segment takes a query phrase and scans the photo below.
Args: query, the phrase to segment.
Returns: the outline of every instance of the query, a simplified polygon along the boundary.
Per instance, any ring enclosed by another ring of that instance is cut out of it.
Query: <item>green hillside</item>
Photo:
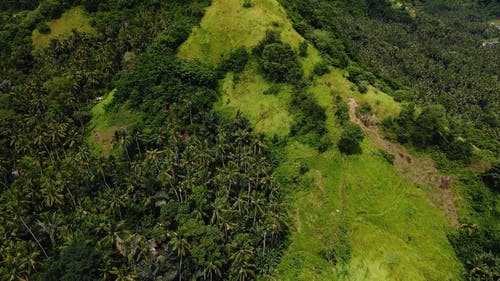
[[[82,7],[76,7],[69,10],[62,14],[61,17],[55,20],[48,22],[48,26],[51,31],[47,34],[42,33],[37,29],[33,30],[32,39],[35,48],[42,48],[47,47],[52,39],[59,39],[66,38],[70,35],[72,30],[74,30],[91,34],[95,34],[95,30],[90,26],[90,21]]]
[[[394,167],[389,165],[378,155],[376,147],[368,139],[362,144],[363,154],[356,156],[343,156],[333,147],[322,153],[292,137],[284,149],[284,160],[275,175],[279,179],[285,179],[284,190],[290,204],[293,227],[289,246],[277,270],[278,280],[452,280],[460,277],[461,267],[446,237],[446,229],[449,224],[437,207],[432,205],[424,192],[406,180]],[[242,2],[217,0],[208,9],[199,28],[195,28],[190,37],[180,49],[179,56],[190,59],[194,58],[213,63],[242,45],[252,49],[263,37],[267,27],[282,31],[282,40],[295,46],[304,39],[290,28],[291,24],[276,2],[271,0],[253,1],[252,8],[242,8]],[[220,111],[234,114],[238,110],[251,120],[257,131],[270,135],[286,136],[293,114],[289,112],[290,94],[286,89],[290,86],[282,85],[279,94],[270,96],[261,94],[272,85],[261,78],[255,65],[251,62],[237,80],[230,73],[221,83],[222,97],[216,107]],[[316,76],[307,90],[327,112],[327,128],[335,144],[341,129],[334,120],[334,95],[341,95],[345,101],[352,96],[375,107],[377,115],[381,118],[398,115],[400,106],[388,96],[372,89],[365,96],[352,91],[351,83],[336,68],[322,78]],[[342,252],[347,247],[350,256],[345,263],[335,265],[324,258],[324,251]],[[315,61],[318,53],[311,45],[308,50]],[[309,171],[301,176],[299,165],[306,165]],[[299,183],[288,183],[290,178],[300,178]],[[268,17],[261,16],[264,10],[273,15]],[[272,26],[271,21],[280,23]],[[250,29],[252,36],[246,36]]]
[[[195,0],[26,0],[0,2],[0,280],[17,281],[314,281],[479,281],[500,280],[500,120],[499,44],[482,44],[492,38],[500,38],[500,31],[495,24],[500,6],[498,0]]]

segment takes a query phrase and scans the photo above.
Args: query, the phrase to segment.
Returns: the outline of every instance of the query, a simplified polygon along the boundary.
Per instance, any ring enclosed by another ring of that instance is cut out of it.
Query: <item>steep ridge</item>
[[[256,61],[251,61],[237,79],[231,72],[221,82],[222,97],[216,107],[220,111],[227,114],[235,114],[238,110],[251,121],[256,130],[270,136],[276,135],[288,138],[284,156],[275,176],[282,182],[282,189],[291,207],[290,216],[293,223],[289,247],[276,271],[276,277],[280,280],[455,280],[459,278],[461,267],[446,237],[446,228],[451,226],[440,210],[433,205],[425,193],[379,156],[377,147],[369,138],[362,142],[362,155],[342,156],[334,145],[322,153],[293,137],[287,137],[294,115],[288,110],[291,98],[291,85],[280,84],[280,92],[276,95],[264,95],[263,91],[274,85],[261,77]],[[275,0],[253,0],[251,8],[243,8],[243,1],[215,0],[208,9],[199,27],[194,29],[190,37],[180,48],[179,56],[188,59],[195,59],[212,64],[216,64],[234,50],[242,46],[250,49],[262,39],[267,29],[281,30],[281,39],[296,49],[304,39],[293,29],[284,11]],[[340,96],[346,101],[349,96],[356,95],[342,70],[332,68],[330,73],[313,79],[308,89],[319,105],[326,109],[328,134],[335,144],[339,138],[340,128],[335,119],[335,99]],[[308,77],[315,63],[322,60],[317,51],[310,44],[308,56],[300,61],[305,72]],[[391,98],[382,93],[371,93],[377,97],[394,103]],[[381,103],[379,109],[383,112],[385,103]]]

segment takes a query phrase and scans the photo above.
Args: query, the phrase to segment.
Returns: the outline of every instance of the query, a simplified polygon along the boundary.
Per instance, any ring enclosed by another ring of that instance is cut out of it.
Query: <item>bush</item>
[[[264,38],[260,41],[258,45],[254,47],[253,52],[254,56],[261,57],[264,49],[267,45],[274,43],[280,43],[281,41],[279,32],[275,30],[270,29],[268,30],[267,30]]]
[[[388,163],[392,165],[394,164],[395,156],[392,154],[382,149],[379,149],[379,153]]]
[[[483,173],[481,177],[483,181],[492,191],[496,193],[500,193],[500,162],[497,162],[488,170],[484,173]]]
[[[367,93],[369,84],[369,82],[364,80],[358,83],[358,89],[361,94],[363,94]]]
[[[299,56],[304,57],[308,56],[307,55],[308,45],[306,41],[302,41],[299,45],[299,53],[298,51]]]
[[[40,33],[43,34],[48,34],[52,31],[51,30],[47,23],[45,22],[43,22],[39,24],[37,28]]]
[[[99,4],[99,0],[83,0],[82,3],[87,11],[93,13],[98,11]]]
[[[300,65],[297,60],[296,55],[289,44],[281,43],[271,43],[264,47],[260,61],[261,68],[265,76],[270,80],[276,82],[289,82],[294,83],[299,82],[302,78],[302,70]]]
[[[324,61],[317,63],[314,67],[314,68],[313,72],[317,75],[320,76],[328,73],[329,72],[328,63]]]
[[[346,78],[352,82],[358,85],[364,80],[372,84],[376,82],[376,77],[373,73],[366,71],[359,67],[355,66],[349,66],[347,69],[349,76]]]
[[[444,145],[442,145],[444,150],[445,150],[447,157],[452,160],[461,160],[467,162],[469,162],[473,152],[472,147],[472,145],[467,141],[462,138],[455,138],[451,143]]]
[[[350,123],[345,126],[341,134],[338,146],[341,152],[348,155],[361,153],[360,143],[364,138],[364,134],[360,126],[354,123]]]
[[[279,85],[273,85],[263,92],[264,95],[275,95],[279,93],[281,89]]]
[[[251,8],[252,6],[251,0],[244,0],[243,7],[246,8]]]
[[[344,124],[344,123],[349,121],[349,107],[346,102],[341,101],[337,103],[337,109],[335,115],[340,124]]]
[[[396,90],[392,95],[395,101],[399,102],[408,101],[413,101],[415,97],[415,93],[412,92],[408,90],[398,89],[400,90]]]
[[[45,17],[53,18],[57,18],[61,15],[63,11],[63,7],[59,1],[53,0],[45,0],[40,3],[39,9],[41,14]]]
[[[356,108],[358,109],[356,110],[358,115],[361,116],[369,114],[372,112],[372,108],[370,104],[366,103],[363,103],[360,107]]]
[[[231,71],[235,73],[241,73],[244,69],[249,59],[249,55],[245,47],[243,46],[232,52],[231,52],[231,53],[227,59],[222,62],[221,67],[224,71]]]
[[[444,136],[446,136],[448,132],[448,121],[446,117],[446,112],[445,108],[441,105],[430,105],[425,107],[415,121],[415,125],[413,130],[411,134],[412,142],[418,146],[435,145],[439,145],[443,140]]]
[[[44,271],[35,276],[34,280],[53,281],[51,280],[66,281],[77,280],[86,281],[97,280],[99,275],[99,271],[98,269],[100,264],[101,258],[95,251],[93,247],[86,244],[86,242],[75,242],[75,243],[63,249],[58,259],[49,259],[45,265]]]

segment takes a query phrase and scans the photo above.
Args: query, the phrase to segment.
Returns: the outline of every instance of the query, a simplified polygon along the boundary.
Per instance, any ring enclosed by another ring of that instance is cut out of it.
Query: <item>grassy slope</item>
[[[179,56],[188,59],[197,59],[208,64],[216,64],[234,50],[244,45],[249,49],[257,44],[264,36],[266,30],[271,28],[281,31],[282,40],[289,43],[293,48],[297,49],[300,42],[305,41],[292,27],[282,7],[274,0],[253,0],[253,8],[242,8],[242,1],[226,0],[212,2],[199,26],[194,28],[190,37],[179,49]],[[223,98],[217,103],[216,108],[223,112],[234,115],[239,109],[254,125],[257,131],[270,135],[284,136],[288,134],[292,119],[288,109],[288,102],[290,98],[290,88],[284,84],[280,93],[275,96],[261,94],[274,84],[268,82],[259,74],[256,62],[251,62],[249,67],[235,79],[231,72],[222,82],[222,88]],[[300,59],[305,75],[309,76],[315,64],[321,61],[319,54],[313,47],[309,46],[308,56]],[[239,80],[238,84],[233,82]]]
[[[446,221],[437,208],[432,205],[423,192],[404,179],[393,167],[387,164],[375,153],[377,149],[368,139],[363,142],[363,155],[342,157],[334,147],[322,154],[307,146],[291,139],[286,149],[286,158],[277,171],[277,177],[284,179],[299,177],[308,187],[296,184],[285,185],[284,189],[292,206],[291,214],[295,228],[291,235],[291,244],[278,268],[278,279],[285,280],[453,280],[459,279],[460,266],[445,236]],[[226,0],[214,0],[212,5],[207,11],[200,28],[194,29],[192,35],[181,48],[179,55],[185,58],[195,58],[212,64],[241,45],[252,47],[262,38],[266,29],[272,26],[272,21],[277,21],[283,30],[283,40],[296,47],[303,39],[292,29],[282,10],[274,0],[253,0],[254,7],[247,9],[242,8],[242,1]],[[239,78],[234,80],[231,73],[221,83],[223,96],[216,107],[223,112],[233,113],[239,110],[253,122],[257,129],[271,135],[276,133],[284,136],[292,116],[287,111],[290,96],[285,89],[277,96],[265,96],[260,93],[271,85],[259,76],[255,65],[251,64]],[[371,104],[382,117],[395,114],[399,111],[399,105],[384,93],[377,93],[372,89],[364,96],[351,91],[351,85],[340,70],[334,70],[329,74],[316,80],[310,91],[327,110],[330,134],[334,140],[338,139],[339,129],[334,120],[333,95],[338,94],[345,98],[353,96]],[[342,238],[343,234],[349,240],[352,258],[346,268],[335,267],[319,255],[326,245]],[[319,58],[316,51],[309,47],[310,55],[303,67],[312,66]],[[311,169],[305,175],[299,176],[300,163],[307,165]],[[343,227],[347,229],[347,235],[338,231]]]
[[[94,29],[89,25],[89,20],[85,14],[83,7],[76,7],[69,10],[62,14],[60,18],[50,22],[48,24],[51,30],[50,34],[42,34],[36,29],[33,31],[32,36],[33,45],[37,48],[43,48],[48,46],[51,39],[62,38],[69,36],[72,30],[75,29],[81,32],[90,33],[94,33]]]
[[[250,66],[237,78],[230,72],[222,82],[222,87],[223,98],[216,104],[216,108],[220,111],[233,115],[239,110],[248,118],[250,119],[257,131],[270,135],[276,134],[280,136],[284,136],[288,135],[292,120],[292,118],[287,109],[286,104],[280,101],[290,99],[290,87],[284,85],[278,95],[264,95],[263,92],[273,85],[263,79],[263,77],[257,73],[257,64],[253,61]]]
[[[120,129],[125,129],[139,121],[139,116],[130,111],[125,109],[121,109],[115,112],[108,112],[105,107],[112,102],[114,94],[116,90],[114,90],[106,96],[104,100],[96,104],[91,110],[92,118],[88,126],[91,132],[87,138],[87,142],[92,152],[97,155],[109,156],[112,150],[112,140],[115,132]]]
[[[394,168],[383,161],[377,153],[377,149],[370,141],[365,140],[362,146],[364,154],[354,156],[342,157],[334,147],[322,155],[299,143],[292,143],[288,149],[288,161],[280,167],[281,177],[293,177],[298,175],[299,162],[308,163],[310,170],[306,175],[315,185],[305,190],[294,191],[294,186],[288,186],[290,196],[295,207],[294,216],[296,231],[292,236],[292,243],[278,269],[282,280],[440,280],[457,279],[460,267],[445,236],[444,226],[446,222],[442,214],[427,199],[425,193],[404,179]],[[319,255],[325,244],[339,235],[337,229],[343,225],[348,228],[352,259],[348,267],[342,270],[336,269]],[[331,137],[338,140],[338,129],[334,123],[331,92],[336,92],[342,95],[356,95],[350,92],[347,81],[339,81],[335,83],[330,80],[330,88],[325,84],[317,85],[313,91],[319,103],[327,109]]]

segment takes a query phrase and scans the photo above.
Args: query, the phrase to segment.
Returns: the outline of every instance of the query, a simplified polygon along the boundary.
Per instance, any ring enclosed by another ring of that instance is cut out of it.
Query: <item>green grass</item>
[[[285,149],[284,159],[275,174],[282,184],[282,190],[290,207],[290,217],[292,221],[291,243],[276,271],[277,280],[459,280],[461,266],[446,238],[446,230],[449,225],[444,216],[429,200],[424,191],[411,184],[392,166],[379,156],[377,147],[368,140],[362,143],[363,154],[348,157],[340,155],[335,145],[322,154],[291,137]],[[204,62],[216,64],[233,50],[243,45],[250,48],[259,42],[269,27],[282,29],[282,39],[296,48],[303,39],[293,29],[282,9],[275,0],[253,0],[253,8],[242,9],[242,1],[214,0],[201,22],[201,27],[194,29],[190,37],[180,48],[179,56],[189,59],[198,59]],[[289,110],[290,86],[284,86],[278,95],[262,95],[264,91],[272,85],[259,74],[256,62],[252,61],[238,78],[230,72],[221,82],[222,97],[214,108],[227,114],[235,114],[238,110],[254,124],[256,130],[270,136],[275,134],[286,136],[293,118]],[[344,70],[333,69],[330,73],[315,79],[308,91],[327,112],[327,127],[331,138],[336,144],[341,130],[334,119],[334,96],[339,95],[346,100],[350,97],[369,103],[380,118],[397,115],[401,106],[389,96],[370,87],[368,93],[363,95],[352,90],[354,86],[344,76]],[[335,266],[320,255],[329,243],[337,250],[350,244],[351,259],[347,264]],[[321,59],[317,51],[310,45],[308,58],[301,61],[306,77]],[[299,171],[302,165],[308,165],[309,171],[302,176]],[[273,22],[277,22],[278,27],[273,27]]]
[[[115,132],[118,130],[127,128],[139,121],[139,115],[129,110],[122,108],[116,111],[107,111],[106,106],[112,102],[115,91],[116,93],[116,88],[108,94],[103,101],[96,104],[91,110],[92,116],[89,126],[90,133],[87,138],[87,142],[93,154],[108,157],[111,153],[113,149],[112,141]]]
[[[179,56],[188,59],[198,59],[203,62],[217,64],[223,58],[239,47],[244,46],[250,49],[259,43],[265,35],[266,30],[271,29],[275,29],[281,31],[281,36],[283,41],[289,43],[297,51],[299,43],[304,40],[293,28],[287,17],[286,13],[276,0],[252,0],[253,6],[250,8],[243,8],[243,0],[214,0],[206,12],[199,26],[194,28],[191,35],[185,43],[179,48]],[[306,70],[311,69],[315,62],[320,60],[316,50],[309,52],[310,62],[303,62],[307,65]]]
[[[239,74],[237,79],[233,73],[229,73],[222,82],[222,97],[216,105],[216,109],[220,111],[234,116],[239,109],[252,123],[256,131],[270,135],[287,136],[293,119],[291,115],[288,111],[288,103],[290,99],[290,87],[285,84],[277,95],[265,95],[262,93],[274,84],[266,81],[261,75],[257,73],[257,66],[255,62],[252,62],[243,73]]]
[[[80,32],[90,33],[91,34],[95,33],[95,31],[90,25],[90,21],[88,17],[87,17],[83,8],[79,6],[66,11],[60,18],[50,22],[49,21],[48,25],[52,31],[48,34],[41,34],[36,28],[32,34],[32,40],[34,47],[38,49],[47,47],[52,39],[66,38],[70,35],[72,30],[74,29]]]
[[[339,95],[346,101],[351,97],[355,98],[360,104],[368,103],[372,108],[373,111],[381,121],[387,117],[394,117],[398,116],[400,111],[401,111],[402,105],[394,100],[392,97],[369,85],[367,93],[363,94],[351,89],[355,88],[353,83],[344,78],[345,72],[335,68],[334,70],[318,79],[317,83],[326,85],[330,87],[332,91]]]
[[[291,237],[291,244],[278,268],[280,280],[458,280],[461,267],[454,254],[453,250],[447,241],[445,229],[449,226],[443,215],[429,200],[424,192],[413,185],[378,155],[377,148],[368,139],[362,143],[363,155],[341,156],[335,146],[322,155],[303,144],[292,142],[287,149],[287,159],[278,169],[278,178],[292,178],[298,175],[299,163],[307,163],[310,169],[306,176],[306,182],[313,183],[308,187],[298,188],[294,185],[286,185],[284,189],[293,207],[291,211],[295,227]],[[320,254],[326,241],[335,236],[341,224],[349,229],[348,240],[351,246],[351,261],[347,265],[336,267],[322,258]],[[328,117],[327,122],[331,137],[336,141],[340,130],[334,121],[333,92],[325,85],[319,85],[311,90],[320,105],[326,107]],[[337,81],[340,91],[349,83]]]

